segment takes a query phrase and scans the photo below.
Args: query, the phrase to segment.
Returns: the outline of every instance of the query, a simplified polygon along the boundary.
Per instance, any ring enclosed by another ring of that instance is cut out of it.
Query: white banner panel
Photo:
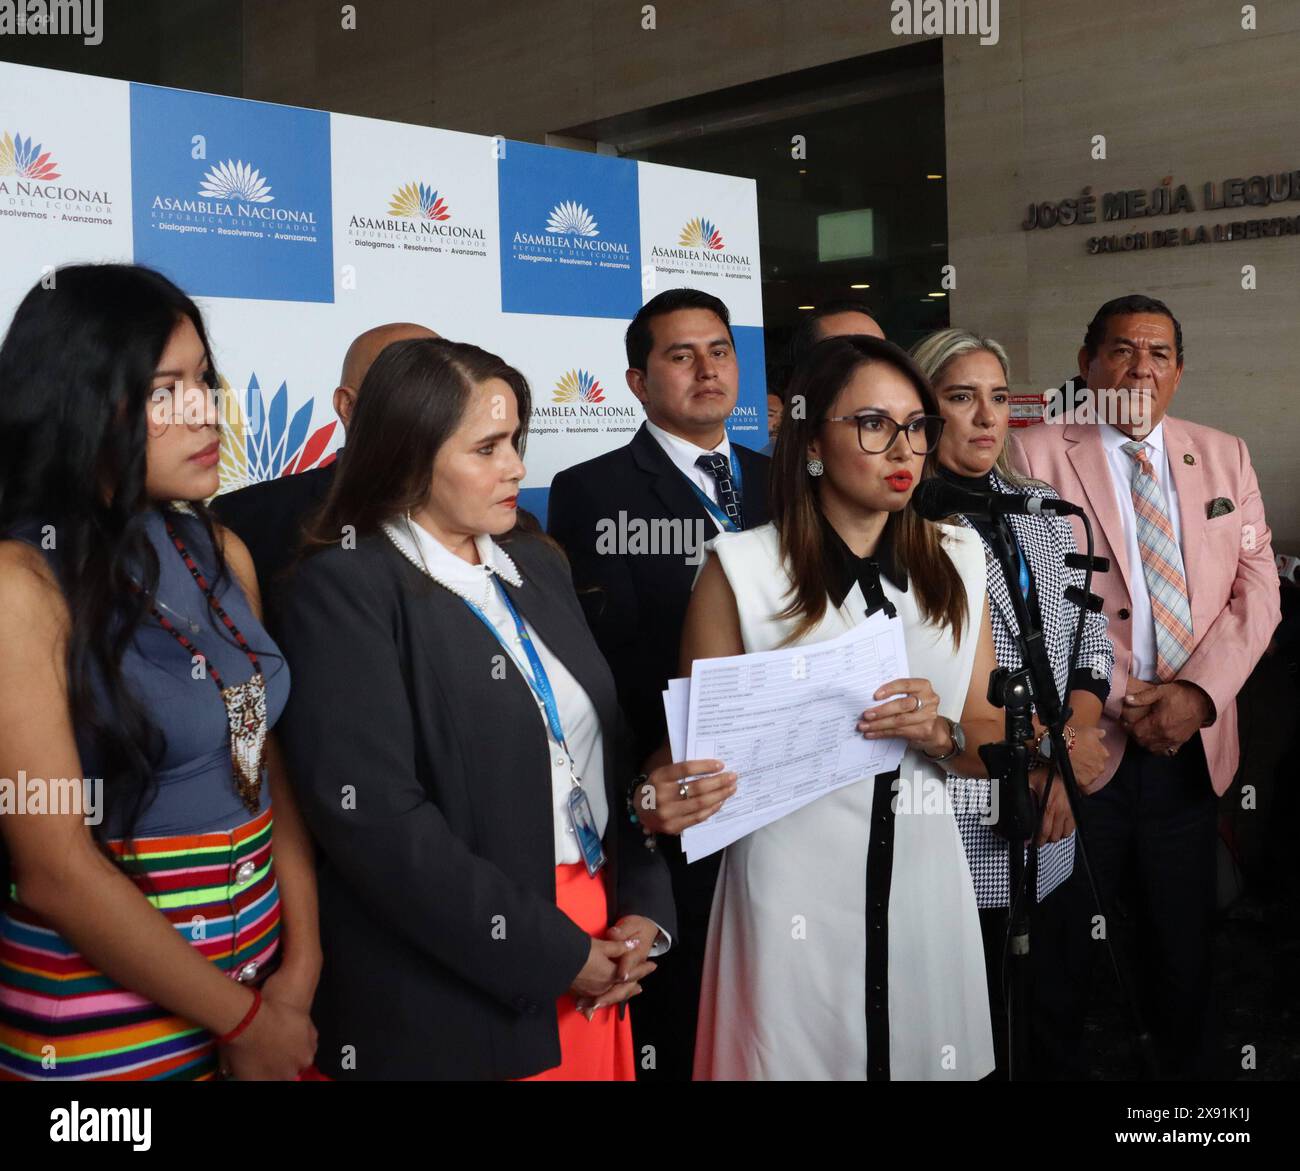
[[[0,258],[0,328],[6,328],[17,304],[47,269],[75,261],[133,260],[131,202],[130,83],[6,64],[0,66]]]
[[[527,474],[522,487],[529,489],[546,488],[558,471],[629,442],[645,415],[625,381],[626,360],[623,341],[626,323],[612,319],[561,318],[536,315],[506,314],[499,328],[500,343],[496,351],[525,374],[532,390],[534,408],[526,456]]]
[[[496,142],[486,137],[335,114],[332,118],[334,241],[337,309],[354,333],[387,321],[408,320],[427,325],[445,336],[490,344],[484,332],[485,313],[495,320],[501,303]]]
[[[751,180],[642,162],[638,164],[642,262],[645,270],[653,270],[653,288],[648,277],[643,281],[646,300],[666,288],[685,286],[698,288],[722,299],[729,306],[734,326],[762,326],[762,306],[756,192],[756,184]]]

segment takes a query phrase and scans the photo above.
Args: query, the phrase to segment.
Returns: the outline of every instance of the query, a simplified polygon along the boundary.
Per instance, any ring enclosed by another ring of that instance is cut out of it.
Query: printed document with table
[[[664,697],[673,760],[716,759],[738,774],[737,792],[708,820],[685,829],[681,842],[691,863],[837,789],[897,769],[906,746],[902,739],[868,740],[855,730],[861,713],[878,702],[871,698],[882,684],[909,675],[901,622],[879,611],[835,639],[812,645],[695,661],[690,678],[671,680]]]

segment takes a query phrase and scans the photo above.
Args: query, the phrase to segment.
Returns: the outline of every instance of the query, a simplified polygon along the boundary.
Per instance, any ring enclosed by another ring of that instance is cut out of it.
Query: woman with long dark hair
[[[750,834],[727,848],[712,907],[695,1063],[700,1079],[979,1079],[993,1064],[980,932],[971,881],[944,781],[948,766],[979,774],[978,745],[1001,738],[1001,722],[984,695],[994,659],[984,598],[984,561],[978,541],[965,530],[931,525],[906,507],[914,487],[929,467],[942,427],[928,383],[903,351],[875,337],[855,336],[824,339],[796,366],[775,448],[771,482],[772,524],[715,539],[694,590],[683,635],[682,673],[696,660],[812,644],[836,638],[878,610],[902,623],[909,673],[862,697],[863,715],[846,733],[907,741],[899,773],[861,778]]]
[[[308,1011],[320,969],[310,844],[283,777],[271,732],[290,688],[287,665],[259,622],[260,604],[251,559],[238,537],[214,525],[202,502],[217,490],[220,429],[216,374],[201,315],[186,294],[155,271],[127,265],[67,266],[25,296],[0,349],[0,669],[0,776],[23,789],[0,819],[12,879],[0,917],[0,1079],[207,1079],[223,1066],[235,1077],[292,1079],[311,1064],[316,1040]]]
[[[280,634],[295,669],[295,688],[284,719],[285,744],[307,821],[321,848],[320,886],[324,970],[313,1016],[321,1029],[320,1066],[327,1075],[348,1079],[493,1078],[631,1079],[635,1066],[623,1003],[636,994],[675,929],[668,871],[629,817],[632,764],[611,674],[588,629],[563,554],[547,539],[514,530],[530,397],[521,373],[473,345],[420,339],[396,342],[383,350],[365,378],[349,431],[347,454],[311,534],[312,548],[288,583]],[[662,777],[684,777],[688,766],[664,766]]]

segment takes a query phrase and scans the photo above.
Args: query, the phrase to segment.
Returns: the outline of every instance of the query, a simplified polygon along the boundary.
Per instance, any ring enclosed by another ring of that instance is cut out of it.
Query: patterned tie
[[[741,499],[735,488],[730,462],[727,457],[716,451],[698,457],[695,465],[710,473],[718,484],[718,501],[725,514],[737,529],[743,529]]]
[[[1131,485],[1135,511],[1137,536],[1144,577],[1149,593],[1155,628],[1158,678],[1162,682],[1173,680],[1194,649],[1193,630],[1185,580],[1164,494],[1156,478],[1144,443],[1131,441],[1121,447],[1135,462]]]

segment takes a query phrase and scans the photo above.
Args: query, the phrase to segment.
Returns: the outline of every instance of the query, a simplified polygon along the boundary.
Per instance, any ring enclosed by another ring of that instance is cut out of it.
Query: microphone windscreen
[[[912,494],[910,505],[917,514],[927,520],[936,521],[958,514],[987,515],[987,502],[984,494],[958,486],[938,476],[932,476],[921,480]]]

